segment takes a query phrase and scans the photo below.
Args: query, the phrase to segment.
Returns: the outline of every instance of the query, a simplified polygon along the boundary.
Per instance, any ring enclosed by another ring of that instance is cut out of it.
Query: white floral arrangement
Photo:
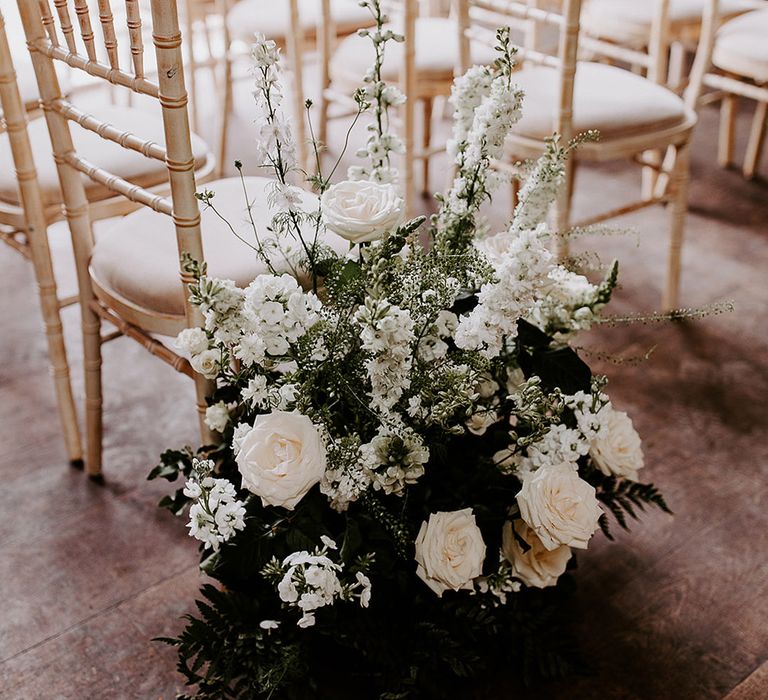
[[[205,328],[185,330],[176,340],[196,371],[217,382],[205,419],[222,443],[198,451],[168,451],[152,476],[187,477],[186,487],[164,503],[180,514],[189,505],[189,534],[202,541],[203,570],[223,587],[206,586],[199,614],[176,640],[183,670],[199,698],[335,697],[340,672],[356,698],[454,697],[459,680],[508,666],[568,671],[560,630],[542,610],[559,604],[575,551],[586,549],[598,528],[610,536],[605,512],[612,513],[622,525],[648,502],[667,508],[654,486],[637,482],[644,456],[630,417],[612,406],[602,377],[594,377],[567,340],[596,322],[616,283],[616,266],[599,285],[560,264],[549,251],[548,212],[560,185],[568,151],[555,140],[530,168],[512,219],[505,231],[484,236],[480,210],[500,181],[491,168],[523,106],[523,94],[514,85],[513,54],[506,31],[498,31],[499,57],[493,67],[474,67],[454,82],[454,129],[449,148],[457,174],[435,217],[408,220],[391,159],[403,146],[389,127],[388,109],[406,98],[380,78],[386,44],[403,39],[387,25],[377,0],[364,0],[378,26],[363,32],[375,44],[376,62],[355,97],[360,115],[373,113],[366,146],[358,153],[370,162],[350,169],[346,180],[334,184],[320,172],[309,178],[319,195],[310,206],[294,185],[299,172],[289,120],[283,115],[278,50],[273,42],[258,36],[253,49],[260,163],[273,168],[275,213],[269,232],[253,229],[253,249],[270,271],[241,290],[232,281],[211,279],[194,260],[185,263],[196,278],[191,298],[205,316]],[[274,260],[282,254],[295,274],[276,274]],[[346,255],[327,243],[333,235],[348,241]],[[215,193],[203,192],[201,202],[215,207]]]

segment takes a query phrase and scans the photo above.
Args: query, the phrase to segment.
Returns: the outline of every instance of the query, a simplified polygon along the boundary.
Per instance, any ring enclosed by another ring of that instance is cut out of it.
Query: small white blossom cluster
[[[551,206],[555,200],[565,175],[565,159],[568,151],[559,147],[556,141],[552,141],[545,152],[537,161],[532,171],[526,179],[518,195],[518,204],[514,212],[511,225],[511,233],[535,230],[546,221]]]
[[[189,513],[189,535],[203,542],[206,549],[211,548],[216,552],[222,543],[227,541],[239,530],[243,530],[245,526],[245,510],[244,503],[238,499],[234,485],[226,479],[219,479],[211,477],[214,465],[212,461],[194,459],[193,464],[194,476],[187,481],[183,491],[184,495],[194,500]]]
[[[234,350],[234,355],[246,366],[263,365],[269,356],[277,358],[287,355],[292,345],[305,335],[320,319],[321,301],[313,294],[304,292],[294,278],[289,275],[260,275],[245,290],[242,313],[244,325],[241,336]]]
[[[484,66],[472,66],[465,74],[456,78],[453,83],[449,100],[454,109],[453,116],[453,130],[452,139],[447,142],[446,147],[448,154],[455,158],[459,152],[459,148],[467,139],[475,118],[475,112],[484,100],[490,93],[492,78],[491,70]]]
[[[334,604],[336,600],[357,600],[362,608],[368,607],[371,596],[371,581],[362,571],[358,571],[353,582],[344,582],[338,577],[344,568],[343,564],[336,563],[329,557],[329,550],[336,550],[338,545],[328,536],[320,536],[324,547],[316,549],[312,554],[306,551],[295,552],[286,557],[281,564],[274,560],[268,568],[267,575],[273,576],[277,573],[282,574],[276,586],[280,599],[289,606],[298,608],[303,615],[296,624],[303,629],[315,625],[315,611],[320,608]]]
[[[355,320],[362,326],[361,337],[363,349],[373,354],[372,358],[367,361],[366,366],[371,383],[371,397],[372,407],[385,415],[389,414],[404,392],[410,385],[410,372],[413,360],[411,347],[414,340],[414,324],[409,312],[383,300],[368,298],[355,314]]]
[[[374,489],[383,490],[385,494],[402,495],[406,485],[415,483],[424,474],[425,466],[429,459],[429,450],[424,444],[420,435],[410,429],[404,428],[394,432],[390,428],[382,427],[379,433],[368,443],[361,446],[361,461],[370,477]]]
[[[438,314],[436,320],[422,335],[419,341],[416,351],[419,358],[425,362],[430,362],[444,358],[448,351],[449,347],[445,340],[452,337],[458,325],[458,317],[453,312],[446,310],[441,310]]]
[[[480,351],[487,358],[495,358],[503,351],[505,340],[515,339],[517,332],[517,321],[526,316],[531,305],[538,295],[553,265],[551,253],[545,248],[537,232],[527,231],[514,237],[496,265],[497,281],[484,284],[478,295],[478,305],[468,314],[461,317],[455,337],[457,346],[463,349]]]
[[[296,148],[288,120],[283,113],[281,107],[283,97],[279,77],[279,50],[274,41],[268,39],[261,33],[256,33],[251,53],[254,67],[255,88],[253,93],[256,104],[256,117],[254,122],[257,126],[256,146],[258,159],[261,164],[279,164],[284,174],[296,165]]]
[[[527,319],[546,332],[555,333],[560,337],[568,333],[591,328],[602,306],[596,302],[598,287],[590,283],[586,277],[568,270],[558,265],[549,272],[547,282],[540,297],[533,303]]]

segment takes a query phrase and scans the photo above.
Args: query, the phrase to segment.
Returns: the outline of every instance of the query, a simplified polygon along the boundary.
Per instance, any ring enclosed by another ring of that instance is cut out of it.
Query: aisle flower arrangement
[[[268,232],[253,228],[249,244],[270,271],[242,290],[229,280],[211,279],[196,261],[184,262],[196,277],[191,299],[205,315],[205,328],[186,330],[176,339],[197,372],[217,381],[206,421],[222,438],[220,445],[166,452],[150,478],[184,479],[184,486],[162,503],[186,519],[190,534],[201,542],[202,569],[210,579],[185,630],[175,639],[181,669],[197,698],[448,698],[500,671],[517,681],[572,670],[561,605],[578,550],[585,550],[598,529],[610,536],[607,513],[622,526],[648,502],[667,509],[655,487],[638,482],[644,454],[631,420],[605,394],[606,379],[594,375],[567,341],[596,322],[616,283],[616,265],[599,285],[558,263],[548,249],[547,218],[572,144],[551,143],[542,157],[531,165],[507,230],[490,235],[479,212],[499,182],[489,164],[501,155],[506,135],[523,108],[523,95],[515,86],[509,33],[499,30],[497,63],[471,69],[453,85],[454,126],[449,148],[457,174],[433,218],[407,220],[392,161],[403,145],[389,127],[389,109],[407,98],[380,78],[386,45],[403,39],[388,27],[377,0],[364,0],[378,26],[361,32],[373,41],[377,60],[355,97],[359,118],[372,114],[367,140],[357,155],[368,159],[339,182],[319,172],[311,178],[319,196],[311,208],[295,186],[300,173],[289,123],[283,114],[278,50],[272,42],[258,36],[253,51],[260,160],[275,172],[271,199],[276,212]],[[216,208],[215,192],[201,192],[202,204]],[[327,244],[331,233],[349,242],[341,248]],[[279,258],[294,274],[277,274]]]

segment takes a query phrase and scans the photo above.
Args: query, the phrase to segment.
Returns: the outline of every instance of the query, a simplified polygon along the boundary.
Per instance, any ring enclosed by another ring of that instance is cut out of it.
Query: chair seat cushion
[[[651,0],[589,0],[584,9],[581,20],[582,27],[590,34],[622,43],[643,44],[648,41],[656,9],[656,2]],[[669,17],[672,25],[688,25],[700,22],[705,5],[705,0],[670,0]],[[749,0],[720,0],[720,13],[725,16],[731,16],[749,10],[751,6]]]
[[[758,82],[768,82],[768,9],[754,11],[740,16],[725,23],[718,32],[712,59],[714,65],[724,70],[753,79]]]
[[[252,43],[255,32],[261,32],[268,38],[276,40],[284,40],[291,30],[289,0],[274,0],[270,2],[263,0],[242,0],[234,5],[227,15],[227,24],[232,38]],[[373,18],[369,10],[360,6],[357,0],[331,0],[331,12],[338,34],[348,34],[361,27],[372,26]],[[322,18],[321,0],[299,0],[298,5],[301,26],[310,34],[314,33]]]
[[[183,317],[184,301],[179,272],[179,258],[174,226],[170,217],[143,208],[126,216],[103,225],[97,235],[91,261],[91,273],[99,287],[152,314]],[[212,210],[201,205],[203,247],[210,277],[234,280],[241,287],[247,286],[255,277],[268,272],[267,266],[249,245],[236,237],[228,227]],[[205,189],[215,192],[214,206],[245,241],[255,244],[254,231],[248,222],[245,199],[240,178],[227,178],[206,183]],[[268,203],[270,188],[275,181],[260,177],[248,177],[245,181],[261,243],[271,238],[267,229],[274,213]],[[343,238],[327,232],[322,240],[343,256],[350,246]],[[291,272],[290,266],[278,252],[270,256],[277,273]],[[317,197],[309,193],[303,193],[304,209],[312,211],[317,209]],[[290,247],[300,246],[300,242],[287,239],[281,243]],[[314,228],[306,230],[310,240],[314,239]],[[307,279],[300,277],[303,284]]]
[[[683,101],[672,92],[626,70],[598,63],[578,62],[574,88],[573,117],[573,135],[590,130],[598,130],[602,141],[639,133],[656,131],[685,122],[686,112]],[[513,75],[513,79],[525,92],[521,119],[513,128],[513,134],[536,139],[547,138],[553,134],[558,102],[559,75],[556,69],[540,66],[526,66]]]
[[[420,79],[452,81],[455,69],[459,62],[458,28],[455,21],[447,18],[421,17],[416,20],[415,63]],[[344,39],[339,45],[332,59],[330,69],[332,80],[357,86],[374,62],[375,54],[371,40],[367,37],[361,37],[355,34]],[[391,42],[387,45],[382,73],[384,80],[395,83],[398,79],[403,57],[403,44]],[[496,55],[493,49],[484,44],[473,42],[471,49],[473,63],[487,64],[495,61]]]
[[[129,150],[106,140],[76,124],[70,127],[76,151],[80,156],[118,176],[142,187],[151,187],[167,182],[167,169],[164,162],[148,158],[137,152]],[[43,200],[46,205],[53,205],[61,201],[59,183],[48,132],[44,119],[36,119],[29,124],[28,131]],[[162,145],[164,141],[163,125],[159,114],[131,108],[101,107],[98,113],[99,119]],[[0,200],[14,204],[19,204],[14,167],[2,167],[0,171]],[[83,176],[89,202],[101,201],[115,195],[108,188]],[[192,144],[196,169],[205,163],[209,150],[205,142],[199,137],[192,135]],[[13,164],[8,136],[4,133],[0,137],[0,163]]]

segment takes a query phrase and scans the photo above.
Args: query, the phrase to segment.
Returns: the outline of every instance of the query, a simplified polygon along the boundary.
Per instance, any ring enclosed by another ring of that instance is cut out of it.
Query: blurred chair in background
[[[462,69],[469,65],[467,45],[470,39],[494,41],[494,27],[532,21],[556,27],[561,38],[555,56],[524,46],[519,53],[521,65],[514,80],[526,93],[522,119],[514,126],[507,143],[507,161],[498,167],[514,173],[511,163],[521,158],[535,158],[543,152],[547,140],[556,132],[566,145],[573,136],[591,131],[600,132],[599,141],[583,143],[567,162],[565,184],[557,200],[554,217],[558,240],[558,254],[562,258],[568,255],[567,233],[572,226],[584,226],[601,222],[657,204],[670,203],[670,240],[666,283],[662,301],[664,311],[676,308],[679,296],[681,255],[687,206],[690,142],[697,118],[694,110],[704,72],[699,68],[684,101],[673,92],[649,79],[617,67],[594,62],[578,61],[581,0],[564,0],[561,12],[544,11],[531,2],[499,2],[495,0],[458,0],[462,45]],[[603,161],[629,159],[657,171],[661,176],[655,192],[637,201],[574,223],[570,215],[576,165],[585,161]],[[647,151],[669,150],[673,157],[662,165],[647,162],[642,155]],[[711,37],[718,0],[708,0],[705,32]],[[696,59],[699,67],[708,64],[710,41],[702,43]]]
[[[705,76],[704,81],[706,85],[724,93],[721,108],[721,117],[718,159],[723,168],[729,166],[733,160],[735,121],[738,99],[742,97],[756,101],[756,106],[750,136],[743,164],[742,171],[747,179],[755,176],[762,155],[768,121],[768,3],[763,3],[764,7],[725,22],[717,32],[712,57],[712,71]]]

